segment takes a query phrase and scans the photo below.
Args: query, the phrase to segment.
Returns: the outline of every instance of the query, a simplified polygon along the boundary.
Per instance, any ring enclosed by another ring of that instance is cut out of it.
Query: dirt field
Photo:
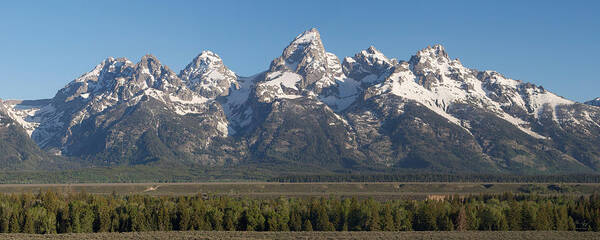
[[[0,185],[0,193],[22,193],[27,192],[34,193],[48,191],[53,191],[66,193],[83,191],[95,194],[140,194],[163,195],[189,195],[203,193],[213,196],[223,196],[257,198],[326,196],[343,197],[356,196],[360,198],[371,197],[378,199],[420,199],[433,195],[496,193],[510,192],[517,193],[531,193],[555,195],[561,194],[574,195],[585,195],[600,191],[600,184],[538,184],[510,183],[278,183],[256,182],[221,182],[219,183],[135,183],[129,184],[125,183],[113,184],[8,184]]]
[[[186,239],[408,239],[426,239],[430,240],[455,239],[482,239],[493,240],[516,239],[534,239],[553,240],[576,239],[600,239],[600,233],[588,232],[477,232],[197,232],[194,231],[190,232],[143,232],[121,233],[95,233],[48,235],[14,234],[0,234],[0,239],[12,239],[16,240],[31,239],[98,239],[167,239],[171,240]]]

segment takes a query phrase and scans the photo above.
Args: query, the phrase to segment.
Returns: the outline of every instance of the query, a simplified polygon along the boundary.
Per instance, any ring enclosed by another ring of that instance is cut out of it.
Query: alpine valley
[[[204,50],[177,74],[152,55],[143,56],[136,64],[124,58],[108,58],[58,91],[51,100],[0,101],[0,167],[4,170],[53,170],[103,168],[154,168],[166,171],[173,169],[201,169],[205,172],[247,170],[264,175],[312,173],[367,172],[396,172],[419,171],[523,174],[534,173],[597,173],[600,169],[600,98],[585,104],[569,100],[533,84],[508,78],[497,72],[476,70],[464,66],[459,60],[450,58],[443,46],[436,45],[420,50],[406,61],[389,58],[372,46],[344,59],[326,51],[316,29],[311,29],[296,37],[270,65],[266,71],[248,77],[240,76],[228,68],[216,53]]]

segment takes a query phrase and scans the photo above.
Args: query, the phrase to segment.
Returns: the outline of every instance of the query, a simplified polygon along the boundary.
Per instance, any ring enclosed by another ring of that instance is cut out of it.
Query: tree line
[[[487,182],[510,183],[600,183],[600,174],[573,174],[551,175],[523,175],[501,174],[459,174],[427,173],[423,173],[380,174],[336,174],[304,175],[289,175],[270,178],[268,181],[273,182]]]
[[[165,183],[178,182],[195,182],[221,180],[242,180],[280,182],[483,182],[514,183],[600,183],[600,174],[557,174],[535,175],[496,174],[454,173],[444,173],[423,171],[383,172],[357,172],[351,171],[339,173],[314,173],[310,175],[292,175],[270,176],[259,169],[248,167],[238,166],[234,168],[216,169],[207,169],[200,166],[191,166],[183,168],[168,168],[157,166],[119,166],[103,168],[86,168],[74,170],[54,171],[0,171],[0,183],[4,184],[15,183],[106,183],[157,182]],[[270,172],[278,173],[294,172],[287,169],[271,169]]]
[[[445,197],[437,200],[402,200],[378,201],[371,199],[360,200],[356,198],[311,198],[307,199],[285,198],[265,200],[222,197],[206,199],[201,195],[174,197],[170,196],[127,195],[60,194],[45,191],[45,193],[0,195],[0,233],[62,233],[103,232],[217,230],[238,231],[400,231],[505,230],[516,231],[523,230],[600,231],[600,194],[583,197],[522,195],[508,193],[497,195],[481,195]]]

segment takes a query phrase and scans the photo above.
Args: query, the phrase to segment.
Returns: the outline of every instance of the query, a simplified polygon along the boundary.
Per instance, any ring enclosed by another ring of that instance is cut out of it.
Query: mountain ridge
[[[215,52],[203,51],[177,74],[151,55],[144,56],[136,64],[124,58],[107,58],[90,71],[69,83],[51,99],[29,108],[12,104],[7,108],[13,118],[29,131],[32,138],[42,149],[57,155],[86,159],[100,166],[150,164],[198,164],[209,167],[240,166],[251,164],[262,166],[307,166],[333,171],[348,169],[426,169],[444,171],[523,172],[597,171],[600,165],[600,135],[600,109],[565,99],[536,85],[504,77],[500,73],[467,68],[457,59],[452,60],[444,47],[438,44],[419,50],[407,62],[389,58],[372,46],[342,60],[326,51],[317,29],[310,29],[296,36],[277,58],[273,60],[266,71],[249,77],[237,76]]]

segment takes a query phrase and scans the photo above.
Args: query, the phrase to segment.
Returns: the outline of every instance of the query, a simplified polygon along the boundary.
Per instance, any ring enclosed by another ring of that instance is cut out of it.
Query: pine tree
[[[16,214],[12,214],[10,220],[10,232],[13,233],[17,233],[21,232],[21,223],[17,214],[15,213]]]
[[[176,229],[180,231],[186,231],[190,229],[191,223],[190,225],[191,217],[191,210],[183,201],[181,198],[177,204],[176,211]]]
[[[258,206],[254,205],[252,205],[242,212],[242,214],[240,222],[241,228],[246,231],[260,231],[264,229],[265,218],[264,217],[260,212]]]
[[[301,231],[302,229],[302,219],[299,212],[295,209],[293,210],[292,210],[289,223],[289,227],[291,231]]]
[[[378,208],[372,205],[371,206],[366,212],[368,212],[367,217],[365,223],[365,227],[364,229],[368,231],[377,231],[381,230],[380,222],[380,218],[378,210]]]
[[[390,205],[386,205],[385,207],[384,205],[381,215],[383,215],[382,228],[383,231],[396,231],[396,225],[394,222],[394,218],[392,214],[391,206]]]
[[[535,225],[535,229],[538,230],[546,230],[544,231],[552,230],[553,226],[552,221],[552,206],[548,204],[542,204],[544,205],[540,205],[537,212]]]
[[[311,221],[308,219],[306,219],[303,224],[302,226],[302,230],[305,231],[313,231],[313,227]]]
[[[574,231],[576,230],[576,226],[574,221],[572,217],[568,217],[568,230],[570,231]]]
[[[10,229],[9,228],[10,223],[11,215],[10,207],[5,203],[0,203],[0,231],[1,233],[5,233],[9,232]]]
[[[396,226],[396,230],[401,231],[411,231],[413,230],[412,225],[412,219],[408,212],[404,209],[399,207],[396,207],[394,212],[393,213],[394,221]]]
[[[234,214],[233,210],[230,208],[226,209],[223,217],[223,229],[227,231],[232,231],[236,230],[235,225],[236,220]]]
[[[431,205],[429,204],[425,204],[421,206],[420,206],[414,216],[413,225],[414,230],[419,231],[432,231],[437,229],[435,214],[433,213],[433,209]]]
[[[522,225],[521,229],[524,230],[535,230],[535,221],[536,217],[535,214],[535,210],[526,203],[522,206],[521,213],[521,219]]]
[[[207,222],[211,224],[212,228],[211,230],[214,230],[219,231],[223,230],[223,216],[224,216],[223,212],[219,209],[215,207],[211,207],[213,208],[209,208],[206,214],[207,214]]]
[[[569,218],[566,206],[562,206],[554,208],[553,214],[553,218],[552,220],[554,224],[553,230],[562,231],[570,230],[569,229]]]
[[[357,199],[356,198],[352,198],[348,215],[348,230],[353,231],[359,231],[363,230],[363,227],[366,216]]]
[[[461,207],[458,213],[456,226],[456,230],[459,231],[466,231],[468,227],[466,212],[464,206],[462,207]]]
[[[521,206],[512,200],[509,206],[509,207],[506,211],[507,220],[508,228],[511,231],[520,231],[522,226],[522,218],[521,214],[522,214]]]
[[[318,207],[316,217],[316,224],[315,230],[320,231],[333,231],[335,230],[333,224],[329,222],[329,217],[325,208],[322,205]]]

